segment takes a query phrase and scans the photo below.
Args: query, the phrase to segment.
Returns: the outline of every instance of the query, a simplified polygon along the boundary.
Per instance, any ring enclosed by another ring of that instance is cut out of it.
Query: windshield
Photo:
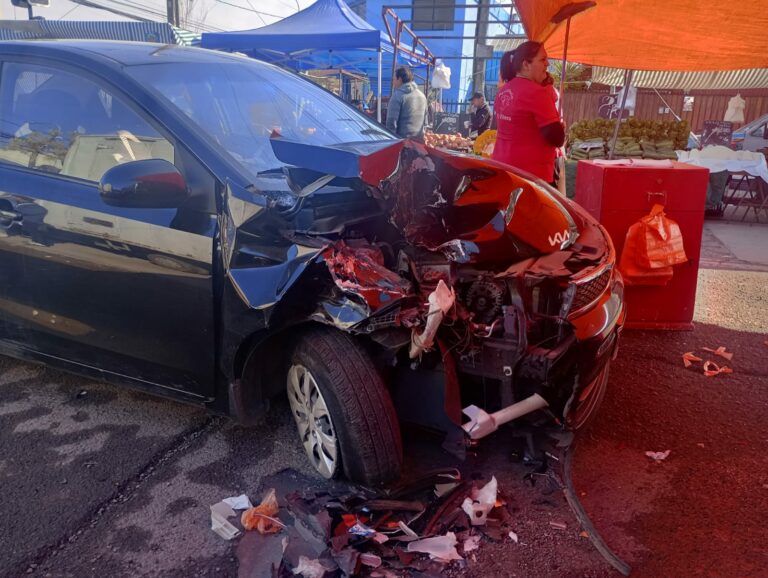
[[[367,118],[363,114],[309,81],[269,65],[255,61],[222,60],[216,63],[166,63],[128,67],[128,73],[188,116],[208,135],[254,175],[283,166],[273,153],[269,140],[271,136],[280,135],[287,139],[313,145],[329,145],[353,142],[391,140],[395,137]]]

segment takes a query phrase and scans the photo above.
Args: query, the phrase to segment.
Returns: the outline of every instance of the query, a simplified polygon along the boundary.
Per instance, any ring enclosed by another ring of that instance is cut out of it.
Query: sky
[[[209,30],[244,30],[260,27],[278,20],[312,4],[316,0],[180,0],[182,15],[189,6],[189,21],[187,26],[181,26],[194,31]],[[107,11],[79,5],[68,0],[49,0],[50,7],[33,7],[34,15],[43,17],[50,20],[92,20],[125,21],[130,19]],[[139,15],[152,20],[166,21],[166,0],[89,0],[95,3],[121,11]],[[27,10],[14,7],[9,0],[0,0],[0,19],[27,20]]]

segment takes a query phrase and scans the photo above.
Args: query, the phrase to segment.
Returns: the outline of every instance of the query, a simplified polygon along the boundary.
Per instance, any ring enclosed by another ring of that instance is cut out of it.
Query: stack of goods
[[[642,158],[643,154],[643,150],[635,137],[626,136],[624,137],[620,137],[616,140],[613,157],[616,158]]]
[[[643,157],[647,159],[669,159],[676,160],[677,156],[675,152],[674,141],[671,139],[667,139],[654,141],[646,139],[640,141],[643,151]]]
[[[619,128],[619,139],[617,143],[615,156],[620,157],[639,158],[642,154],[645,158],[658,159],[672,159],[676,158],[674,151],[686,148],[688,139],[689,127],[687,121],[666,121],[644,120],[632,117],[623,121]],[[594,157],[574,156],[573,151],[577,142],[586,142],[595,139],[601,139],[606,142],[610,142],[614,132],[616,120],[612,119],[595,119],[579,121],[570,126],[568,137],[572,145],[571,159]],[[643,147],[639,148],[642,141]]]
[[[594,138],[587,140],[576,140],[572,142],[570,150],[569,158],[573,160],[590,160],[602,158],[605,158],[605,141],[601,138]]]
[[[467,151],[472,149],[472,142],[458,133],[454,134],[440,134],[426,131],[424,137],[426,145],[437,148],[444,148],[452,150],[456,150]]]

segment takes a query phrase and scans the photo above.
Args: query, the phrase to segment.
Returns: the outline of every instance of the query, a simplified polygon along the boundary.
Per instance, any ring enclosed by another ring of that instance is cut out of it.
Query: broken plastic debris
[[[703,359],[693,354],[693,352],[685,352],[682,356],[684,367],[689,368],[692,364],[692,362],[701,362]]]
[[[226,498],[222,501],[228,505],[234,510],[239,510],[246,509],[254,507],[247,495],[243,494],[235,497]]]
[[[488,514],[494,507],[496,503],[498,485],[495,476],[486,485],[479,489],[474,488],[470,496],[466,498],[462,504],[462,509],[466,512],[470,519],[472,525],[483,525],[486,523]]]
[[[234,511],[230,506],[223,502],[219,502],[210,506],[211,516],[211,529],[224,539],[228,540],[232,539],[240,534],[240,530],[227,521],[227,518],[232,517],[236,515]]]
[[[359,557],[360,563],[366,566],[374,568],[378,568],[382,563],[382,559],[377,555],[369,553],[361,553]]]
[[[461,478],[461,474],[457,471],[455,474],[449,473],[441,473],[440,478],[445,480],[444,482],[435,484],[435,494],[437,497],[441,497],[453,490],[459,485]]]
[[[398,522],[398,527],[402,530],[405,535],[414,538],[418,538],[418,534],[417,534],[402,521]]]
[[[725,346],[720,346],[716,349],[713,349],[706,347],[701,348],[704,350],[715,354],[726,359],[726,360],[731,361],[733,357],[733,352],[727,352]]]
[[[649,451],[645,452],[646,456],[656,461],[662,461],[666,459],[670,454],[672,450],[667,450],[663,452],[657,452]]]
[[[471,536],[466,539],[463,543],[463,550],[465,554],[474,550],[478,549],[480,545],[481,535],[477,535],[475,536]]]
[[[429,307],[426,324],[424,330],[421,334],[417,333],[415,327],[412,333],[412,341],[409,355],[412,360],[418,357],[423,351],[428,350],[432,347],[435,336],[445,314],[453,307],[455,300],[455,293],[453,289],[448,287],[441,278],[435,290],[429,295],[428,300]]]
[[[510,531],[508,535],[515,543],[519,543],[519,539],[517,534],[513,531]]]
[[[242,525],[248,530],[257,530],[260,534],[276,533],[280,531],[285,525],[274,517],[278,514],[279,508],[274,488],[270,489],[265,495],[260,504],[243,512],[241,518]]]
[[[579,536],[585,538],[589,538],[589,534],[585,531],[581,531],[579,534]]]
[[[293,574],[303,576],[303,578],[323,578],[328,571],[321,563],[318,559],[310,559],[303,555],[299,557],[299,563],[297,567],[293,569]]]
[[[557,521],[550,521],[549,524],[552,528],[560,530],[565,530],[567,529],[567,525],[565,522]]]
[[[348,533],[359,536],[367,537],[371,537],[375,535],[376,531],[370,528],[361,522],[357,522],[352,526],[348,529]]]
[[[458,553],[456,549],[457,539],[455,533],[449,532],[443,536],[441,536],[414,541],[409,543],[407,549],[408,552],[417,552],[429,554],[431,558],[442,561],[460,560],[464,559]]]
[[[373,539],[377,544],[382,544],[388,541],[389,537],[384,534],[377,532],[373,535]]]
[[[732,369],[726,366],[719,367],[716,363],[710,361],[706,361],[703,368],[705,377],[710,377],[715,376],[722,373],[727,374],[733,373]]]

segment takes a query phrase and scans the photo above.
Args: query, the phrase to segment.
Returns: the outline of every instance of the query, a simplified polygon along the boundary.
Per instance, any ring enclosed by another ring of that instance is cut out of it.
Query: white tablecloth
[[[695,149],[690,151],[676,151],[679,162],[707,168],[713,173],[722,171],[737,172],[744,172],[750,175],[759,177],[768,184],[768,165],[764,154],[747,151],[734,151],[723,146],[712,146],[699,150]]]

